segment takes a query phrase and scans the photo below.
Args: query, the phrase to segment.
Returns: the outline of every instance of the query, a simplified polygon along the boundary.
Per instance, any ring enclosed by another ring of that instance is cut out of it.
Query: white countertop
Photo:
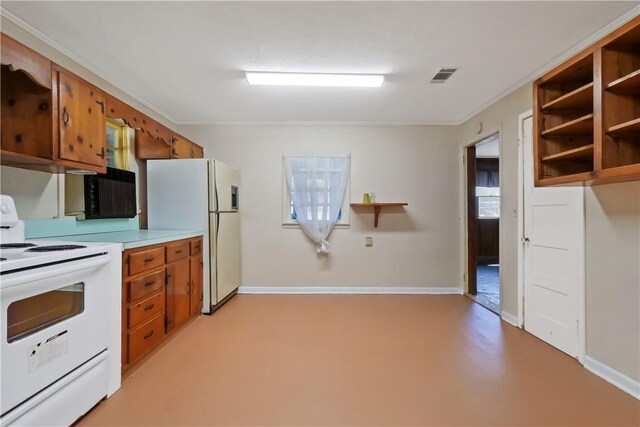
[[[124,250],[129,249],[172,241],[202,236],[205,232],[193,230],[128,230],[130,231],[107,232],[101,233],[74,235],[53,238],[59,240],[81,242],[105,242],[118,243],[122,244]]]

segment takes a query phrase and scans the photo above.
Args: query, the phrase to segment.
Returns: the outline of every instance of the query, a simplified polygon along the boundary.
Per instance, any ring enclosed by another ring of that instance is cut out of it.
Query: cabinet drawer
[[[189,257],[189,242],[184,241],[179,243],[167,245],[166,250],[166,262],[169,263],[185,258]]]
[[[152,249],[134,253],[129,255],[128,260],[129,267],[128,270],[130,275],[134,275],[141,272],[155,268],[164,264],[164,253],[165,249],[162,247],[160,248]]]
[[[129,333],[128,340],[129,338],[129,363],[132,363],[143,355],[154,346],[161,341],[164,335],[164,315],[161,313],[134,331]]]
[[[190,256],[194,256],[198,255],[202,253],[202,239],[196,239],[198,240],[194,240],[190,241]]]
[[[163,289],[165,284],[165,273],[164,269],[146,275],[137,279],[133,280],[129,283],[128,296],[128,301],[134,301],[159,291]]]
[[[159,313],[164,312],[165,300],[165,292],[160,292],[128,308],[129,328],[133,328],[145,322]]]

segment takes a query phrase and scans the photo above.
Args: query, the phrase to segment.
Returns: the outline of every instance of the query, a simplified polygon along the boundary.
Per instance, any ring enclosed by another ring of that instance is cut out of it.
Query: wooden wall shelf
[[[591,82],[567,94],[553,100],[542,106],[542,111],[571,110],[582,109],[585,105],[589,105],[593,97],[593,82]]]
[[[638,69],[625,76],[622,77],[612,82],[607,85],[607,90],[617,94],[632,93],[640,94],[640,69]]]
[[[553,127],[547,130],[542,131],[541,135],[545,136],[564,135],[574,135],[587,134],[593,131],[593,114],[589,114]]]
[[[640,135],[640,118],[637,118],[618,125],[612,126],[607,129],[607,133],[613,136],[617,136],[627,134],[633,134]]]
[[[554,161],[574,159],[587,159],[592,158],[593,154],[594,144],[590,144],[585,146],[569,150],[564,151],[559,153],[547,156],[542,158],[542,162],[550,161]]]
[[[536,80],[533,86],[533,120],[534,181],[536,186],[571,185],[596,185],[639,180],[640,172],[640,17],[636,17]]]
[[[405,202],[396,202],[392,203],[352,203],[349,205],[353,208],[373,207],[374,211],[374,228],[378,228],[379,215],[382,207],[401,207],[409,205]]]

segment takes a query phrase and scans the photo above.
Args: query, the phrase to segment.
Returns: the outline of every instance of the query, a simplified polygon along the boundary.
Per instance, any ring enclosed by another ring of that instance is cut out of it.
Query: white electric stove
[[[24,224],[18,218],[13,200],[2,194],[0,202],[0,290],[1,294],[0,355],[0,425],[70,425],[108,394],[110,365],[110,324],[109,307],[113,304],[111,288],[120,286],[118,259],[120,255],[111,244],[40,241],[24,240]]]

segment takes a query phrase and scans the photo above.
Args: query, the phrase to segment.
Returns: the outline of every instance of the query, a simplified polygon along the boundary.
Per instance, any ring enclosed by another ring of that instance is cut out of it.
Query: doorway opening
[[[468,295],[478,303],[500,315],[500,300],[501,296],[499,254],[500,250],[500,218],[501,214],[500,191],[500,146],[499,133],[495,133],[466,148],[467,170],[467,252]]]

